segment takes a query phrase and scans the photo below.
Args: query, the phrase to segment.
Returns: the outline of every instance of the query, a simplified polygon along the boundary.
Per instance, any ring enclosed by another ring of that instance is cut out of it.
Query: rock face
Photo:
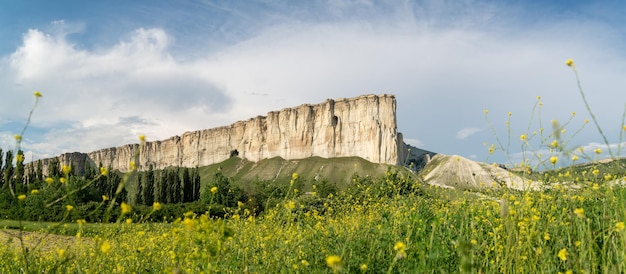
[[[151,163],[156,170],[171,166],[192,167],[209,165],[223,161],[234,155],[253,161],[276,157],[287,159],[299,159],[315,156],[327,158],[350,156],[357,156],[375,163],[400,164],[405,162],[410,153],[397,129],[395,95],[367,95],[346,99],[329,99],[322,103],[314,105],[305,104],[292,108],[269,112],[266,116],[259,116],[227,126],[190,132],[161,141],[147,142],[138,154],[138,170],[146,170]],[[79,170],[83,170],[84,163],[89,162],[96,165],[99,163],[124,172],[128,170],[129,163],[139,148],[139,144],[131,144],[118,147],[104,149],[88,153],[68,153],[57,157],[63,165],[71,163]],[[43,163],[44,173],[47,168],[49,159],[44,159]]]
[[[498,189],[503,187],[520,190],[540,190],[542,183],[525,179],[513,173],[494,165],[483,163],[473,161],[457,155],[450,155],[436,154],[426,165],[421,174],[426,183],[446,188],[451,188],[463,190],[478,191],[488,189]]]

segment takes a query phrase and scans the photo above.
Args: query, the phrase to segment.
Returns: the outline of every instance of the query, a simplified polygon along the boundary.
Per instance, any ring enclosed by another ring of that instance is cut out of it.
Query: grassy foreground
[[[385,177],[370,181],[356,180],[346,191],[327,197],[301,197],[297,199],[285,198],[283,203],[258,217],[251,216],[243,204],[224,219],[189,214],[171,223],[66,224],[61,233],[76,235],[73,241],[58,241],[55,234],[44,238],[38,246],[26,252],[18,245],[9,243],[19,239],[6,236],[0,246],[0,273],[38,272],[114,273],[206,273],[213,272],[236,273],[443,273],[456,272],[487,273],[552,273],[572,271],[576,273],[619,273],[626,269],[626,237],[624,229],[626,192],[624,188],[589,182],[578,189],[558,187],[540,192],[516,192],[494,193],[497,197],[489,198],[466,192],[449,201],[446,189],[420,186],[416,181],[409,184],[403,175],[391,172]],[[48,231],[46,226],[38,223],[23,223],[26,230]],[[15,227],[15,223],[3,222],[4,227]]]

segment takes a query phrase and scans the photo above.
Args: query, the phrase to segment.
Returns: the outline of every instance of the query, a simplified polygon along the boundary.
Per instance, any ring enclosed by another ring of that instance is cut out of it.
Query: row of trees
[[[66,175],[58,159],[52,158],[44,164],[41,160],[25,165],[23,152],[6,151],[0,150],[0,217],[14,219],[19,219],[53,221],[63,218],[65,204],[70,204],[74,207],[74,211],[89,212],[91,208],[102,208],[97,205],[106,200],[113,200],[117,203],[125,202],[139,206],[151,206],[155,201],[164,204],[175,204],[188,203],[200,200],[200,188],[201,178],[197,168],[170,168],[163,170],[154,170],[151,165],[147,171],[127,175],[109,167],[107,176],[100,176],[101,163],[97,166],[87,162],[83,169],[76,169],[71,163],[69,169],[65,169]],[[129,175],[125,186],[117,195],[118,187],[125,177]],[[90,219],[97,220],[100,219],[92,214]],[[47,170],[43,168],[47,164]],[[22,196],[27,197],[15,199]]]
[[[178,167],[158,171],[154,171],[153,166],[150,165],[148,171],[137,173],[138,177],[134,203],[141,205],[151,205],[156,201],[162,203],[189,203],[200,199],[200,189],[201,179],[197,168],[184,168]]]

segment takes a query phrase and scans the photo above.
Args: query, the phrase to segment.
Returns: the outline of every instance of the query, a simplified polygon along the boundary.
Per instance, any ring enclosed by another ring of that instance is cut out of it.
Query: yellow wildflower
[[[407,256],[406,252],[406,248],[405,244],[401,242],[397,242],[394,246],[393,248],[397,253],[396,257],[397,256],[399,258],[403,258]]]
[[[541,96],[536,96],[536,99],[539,100],[541,99]]]
[[[86,224],[86,220],[84,219],[78,219],[76,220],[77,224],[82,225]]]
[[[125,220],[125,223],[128,224],[132,224],[133,220],[130,218],[129,218]]]
[[[38,189],[33,189],[32,191],[31,189],[31,194],[38,194],[39,193]]]
[[[136,164],[134,161],[130,161],[130,164],[129,165],[131,170],[133,171],[137,169]]]
[[[625,223],[623,222],[619,222],[615,224],[616,231],[623,231],[625,227]]]
[[[14,137],[15,140],[19,142],[20,141],[22,140],[22,136],[18,134],[15,134]]]
[[[601,152],[603,151],[599,148],[598,148],[594,150],[594,153],[599,154],[603,153]]]
[[[65,255],[65,250],[63,249],[57,249],[57,253],[59,257],[64,257]]]
[[[551,156],[553,157],[549,157],[551,158],[549,159],[552,164],[555,165],[558,161],[558,157],[556,156]]]
[[[598,175],[599,174],[599,170],[597,169],[595,169],[592,171],[593,175]]]
[[[555,148],[559,146],[559,144],[557,140],[553,140],[553,143],[552,141],[551,146]]]
[[[107,201],[108,199],[109,198],[105,195],[102,195],[102,199],[103,201]]]
[[[38,97],[42,97],[42,93],[38,91],[35,91],[33,94],[34,96],[40,98]]]
[[[108,169],[105,167],[101,167],[100,170],[100,174],[103,176],[108,176]]]
[[[45,178],[45,182],[49,184],[53,183],[54,181],[54,179],[50,177],[46,177],[48,178]]]
[[[194,225],[195,227],[195,223],[194,219],[189,218],[185,218],[183,221],[183,223],[187,229],[193,229]]]
[[[154,202],[153,205],[153,209],[154,211],[158,211],[162,209],[162,205],[158,202]]]
[[[295,203],[294,201],[290,201],[286,203],[284,204],[286,205],[284,205],[286,209],[292,210],[295,209],[296,204]]]
[[[525,141],[527,140],[527,134],[523,134],[520,136],[520,140]]]
[[[360,270],[363,272],[367,271],[368,268],[366,264],[361,264],[360,266]]]
[[[292,180],[297,180],[299,177],[298,173],[293,173],[292,176]]]
[[[576,217],[583,218],[584,218],[584,209],[582,208],[578,208],[574,210],[574,214],[578,216]]]
[[[64,184],[65,183],[67,182],[66,178],[63,177],[59,179],[60,183]]]
[[[18,154],[16,157],[16,162],[20,163],[24,161],[24,155],[22,154]]]
[[[572,161],[576,161],[580,158],[579,157],[575,155],[572,157]]]
[[[18,200],[22,201],[26,199],[26,195],[22,194],[17,197],[18,199]]]
[[[572,60],[574,59],[567,59],[565,62],[566,65],[572,67],[576,66],[575,65],[574,61]]]
[[[560,250],[557,255],[560,260],[565,261],[567,260],[567,250],[564,248]]]
[[[122,202],[121,205],[120,204],[122,214],[127,214],[131,212],[132,211],[132,207],[128,204],[126,202]]]
[[[336,255],[331,255],[326,258],[326,260],[327,266],[334,270],[335,271],[339,271],[342,267],[342,258]]]
[[[489,148],[489,153],[492,154],[495,152],[495,144],[492,144]]]
[[[68,175],[71,171],[71,166],[65,165],[64,165],[63,164],[62,169],[63,174]]]
[[[107,253],[111,250],[111,246],[108,241],[104,241],[100,246],[100,248],[101,252],[106,253]]]
[[[214,186],[215,187],[213,187],[209,190],[214,194],[216,194],[218,192],[218,188]]]
[[[67,211],[71,211],[74,207],[71,205],[66,205],[66,209]]]
[[[145,142],[146,140],[146,139],[145,135],[141,134],[143,135],[139,135],[139,139],[141,142]]]

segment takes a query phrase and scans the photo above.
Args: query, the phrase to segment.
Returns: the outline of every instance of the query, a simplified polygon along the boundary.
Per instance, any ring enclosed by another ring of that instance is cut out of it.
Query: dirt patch
[[[0,232],[0,245],[8,246],[16,251],[21,252],[22,246],[22,242],[29,251],[42,254],[43,253],[56,252],[61,249],[66,250],[88,246],[93,244],[93,239],[89,238],[51,234],[42,232],[31,232],[6,229],[2,229]]]

